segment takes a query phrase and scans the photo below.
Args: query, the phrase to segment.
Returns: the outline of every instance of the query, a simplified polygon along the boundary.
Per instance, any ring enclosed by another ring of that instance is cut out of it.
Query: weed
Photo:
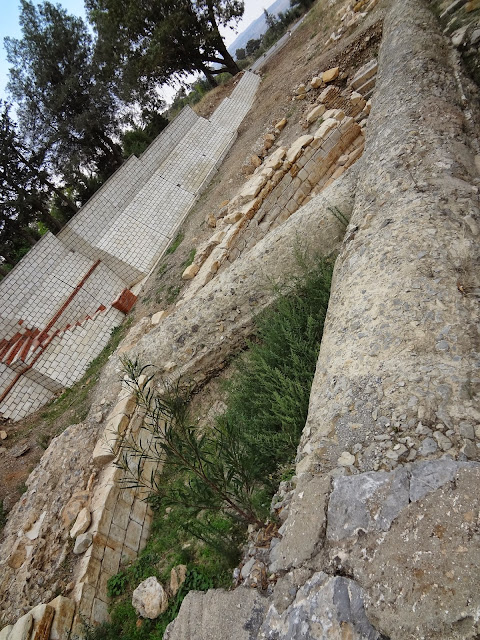
[[[162,262],[164,263],[161,263],[157,271],[157,278],[161,278],[164,275],[168,268],[168,266],[166,262]]]
[[[328,207],[328,209],[341,224],[346,228],[349,224],[349,220],[338,207],[334,206],[335,207]]]
[[[174,253],[183,240],[184,238],[184,234],[183,232],[179,232],[174,240],[171,244],[167,249],[165,253],[169,255]]]
[[[47,449],[50,443],[51,438],[49,434],[43,433],[37,437],[37,442],[40,447],[45,450]]]
[[[192,264],[195,257],[196,252],[196,248],[192,248],[187,258],[182,264],[182,266],[187,267]]]
[[[174,302],[180,293],[181,287],[179,284],[178,286],[170,285],[167,290],[166,300],[167,304],[170,304]]]

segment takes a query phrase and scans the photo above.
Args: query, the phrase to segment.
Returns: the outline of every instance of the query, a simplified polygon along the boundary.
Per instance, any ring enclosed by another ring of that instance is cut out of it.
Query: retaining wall
[[[171,242],[180,224],[222,161],[236,137],[236,128],[252,105],[260,77],[247,72],[239,82],[221,115],[209,121],[198,116],[188,107],[163,131],[139,158],[131,157],[96,193],[56,236],[47,233],[0,284],[0,417],[18,420],[51,399],[54,392],[79,380],[89,363],[107,343],[111,329],[121,323],[122,316],[130,307],[112,307],[123,291],[144,278]],[[230,120],[227,125],[225,113]]]

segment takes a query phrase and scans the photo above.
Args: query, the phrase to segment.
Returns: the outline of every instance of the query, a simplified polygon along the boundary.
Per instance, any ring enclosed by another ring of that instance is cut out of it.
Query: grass
[[[171,244],[167,249],[165,253],[168,255],[173,254],[181,243],[185,237],[183,232],[179,232],[174,240]]]
[[[182,266],[186,268],[186,267],[190,266],[193,262],[196,254],[196,248],[192,248],[188,255],[187,259],[182,263]]]

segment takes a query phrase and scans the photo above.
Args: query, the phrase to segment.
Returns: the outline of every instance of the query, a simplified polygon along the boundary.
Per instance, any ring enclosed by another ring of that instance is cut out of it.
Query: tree
[[[1,111],[0,116],[0,252],[2,267],[1,271],[4,275],[6,264],[13,266],[40,237],[38,223],[41,222],[54,233],[61,228],[63,220],[51,215],[51,194],[55,192],[58,198],[65,200],[65,196],[50,181],[38,158],[34,154],[30,154],[20,140],[15,124],[9,114],[9,106],[0,104]]]
[[[237,60],[240,61],[245,59],[246,57],[246,52],[244,48],[240,48],[236,50],[236,54],[235,55]]]
[[[122,161],[121,147],[113,140],[118,133],[116,118],[117,106],[100,68],[96,67],[93,58],[92,39],[84,22],[79,18],[68,15],[65,10],[46,1],[37,7],[27,0],[21,0],[20,24],[22,29],[22,39],[5,38],[8,60],[12,65],[8,87],[11,95],[18,103],[18,117],[21,130],[31,147],[43,155],[55,175],[62,175],[67,182],[75,183],[80,172],[101,174],[107,177]]]
[[[215,76],[226,71],[234,74],[238,73],[239,68],[228,51],[219,32],[219,27],[239,20],[244,10],[243,0],[153,0],[141,4],[135,0],[85,0],[89,15],[97,33],[96,57],[106,69],[117,69],[117,89],[124,99],[140,98],[145,91],[150,91],[160,84],[171,84],[193,73],[203,73],[212,87],[216,85]]]
[[[299,6],[304,9],[308,9],[314,4],[315,0],[290,0],[290,6],[292,7]]]
[[[261,39],[251,39],[247,42],[246,47],[246,52],[247,56],[250,56],[260,47],[261,43]]]

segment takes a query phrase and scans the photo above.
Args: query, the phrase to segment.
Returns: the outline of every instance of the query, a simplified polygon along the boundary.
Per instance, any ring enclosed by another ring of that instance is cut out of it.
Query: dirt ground
[[[329,36],[339,25],[339,11],[347,2],[336,3],[332,8],[326,0],[319,0],[285,46],[261,68],[262,81],[253,107],[240,127],[237,139],[217,174],[181,227],[178,247],[163,257],[141,291],[137,303],[130,316],[134,324],[144,317],[174,305],[186,283],[181,279],[181,275],[194,249],[213,233],[204,220],[209,213],[216,213],[224,202],[233,196],[246,179],[242,169],[252,155],[262,147],[264,134],[272,130],[274,123],[284,117],[288,117],[288,124],[276,141],[277,145],[288,145],[303,133],[302,118],[311,106],[316,96],[300,102],[291,100],[299,83],[308,83],[311,78],[334,66],[340,66],[340,85],[345,85],[357,69],[377,55],[380,40],[383,11],[382,2],[350,33],[345,34],[335,45],[325,46]],[[84,386],[82,400],[69,406],[67,401],[60,416],[46,418],[44,408],[18,423],[0,422],[0,430],[7,432],[7,439],[0,441],[0,506],[3,500],[4,511],[8,511],[20,497],[25,488],[25,481],[35,466],[52,437],[69,425],[82,420],[88,408],[92,390],[88,380]],[[210,410],[221,394],[219,380],[212,380],[194,400],[192,411],[202,419],[208,419]],[[202,117],[209,117],[221,101],[231,93],[238,79],[233,77],[228,83],[209,93],[195,109]]]

